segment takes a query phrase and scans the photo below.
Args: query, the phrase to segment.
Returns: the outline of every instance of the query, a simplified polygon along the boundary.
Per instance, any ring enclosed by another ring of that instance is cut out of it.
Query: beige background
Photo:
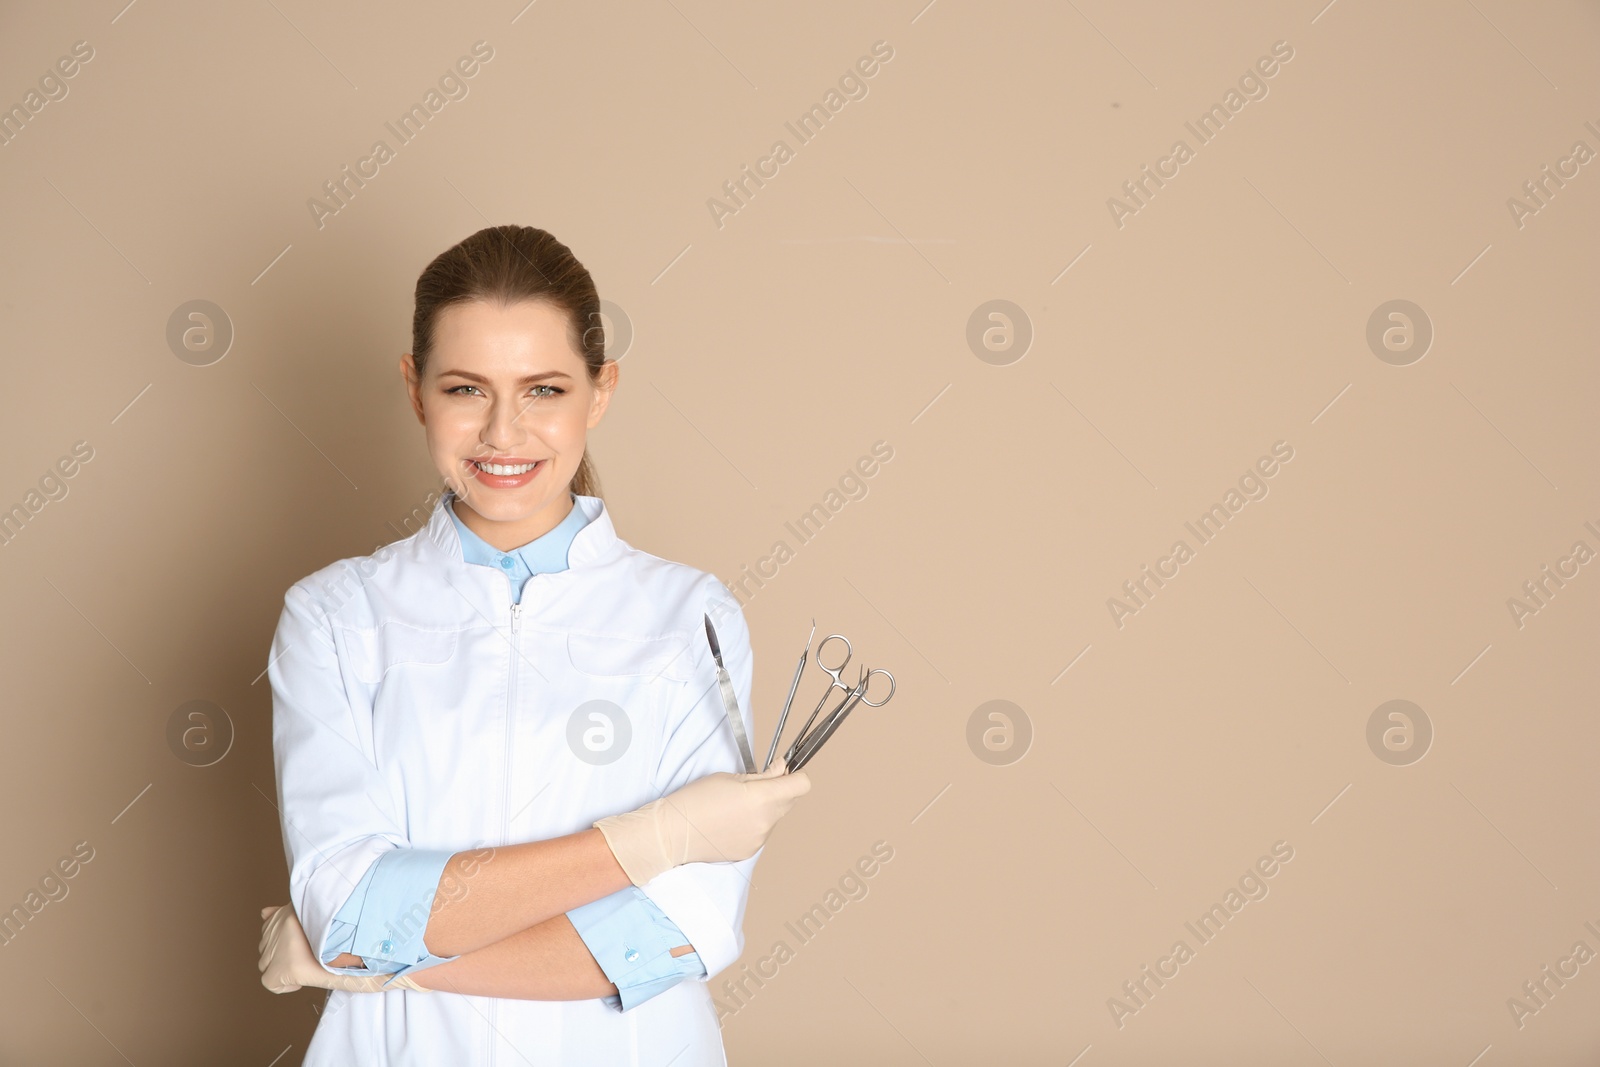
[[[81,840],[95,856],[0,954],[0,1059],[7,1063],[263,1064],[299,1062],[322,994],[267,995],[256,981],[257,907],[287,899],[263,666],[285,588],[316,568],[383,543],[435,482],[393,365],[409,341],[411,285],[430,257],[488,223],[537,224],[569,243],[634,327],[620,394],[591,444],[620,534],[638,547],[736,580],[879,439],[895,457],[748,602],[763,740],[812,617],[900,678],[894,703],[853,720],[813,766],[816,788],[767,849],[745,924],[749,966],[785,939],[796,954],[742,1002],[724,1023],[730,1060],[751,1064],[1579,1064],[1600,1053],[1600,962],[1590,962],[1519,1028],[1506,1002],[1583,942],[1600,953],[1596,696],[1600,563],[1589,563],[1519,628],[1506,602],[1581,540],[1600,551],[1595,294],[1600,163],[1589,163],[1520,228],[1506,202],[1580,140],[1600,151],[1596,6],[1574,2],[970,5],[531,4],[109,3],[7,5],[0,15],[0,102],[18,101],[80,39],[95,56],[0,154],[4,223],[0,506],[11,508],[80,440],[95,455],[0,552],[6,701],[0,906],[16,905]],[[495,58],[321,230],[305,205],[481,39]],[[1157,159],[1278,40],[1295,51],[1255,99],[1119,229],[1106,201]],[[178,360],[164,338],[169,314],[193,298],[220,304],[236,332],[225,358],[202,368]],[[189,767],[167,745],[168,718],[191,699],[224,707],[237,735],[219,763]],[[1368,316],[1394,298],[1420,305],[1436,335],[1421,361],[1390,366],[1367,347]],[[1393,698],[1416,702],[1435,732],[1425,759],[1391,766],[1367,746],[1368,717]],[[1035,335],[1023,358],[994,366],[967,345],[968,318],[994,298],[1022,307]],[[968,720],[988,700],[1013,701],[1032,727],[1025,759],[992,766],[968,746]],[[1279,440],[1295,455],[1208,546],[1184,530]],[[1185,930],[1280,840],[1295,854],[1210,945]],[[785,130],[881,39],[895,54],[809,145]],[[880,840],[895,855],[808,945],[785,931]],[[1196,556],[1120,629],[1105,602],[1182,537]],[[720,229],[706,202],[782,137],[796,156]],[[1196,955],[1120,1028],[1107,1002],[1182,938]]]

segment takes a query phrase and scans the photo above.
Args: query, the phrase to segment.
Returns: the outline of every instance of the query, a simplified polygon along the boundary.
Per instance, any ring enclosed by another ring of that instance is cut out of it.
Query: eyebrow
[[[558,370],[554,370],[526,376],[518,380],[518,384],[525,384],[552,378],[570,378],[570,375]],[[465,371],[452,369],[441,372],[440,377],[452,375],[462,377],[475,382],[490,384],[490,379]]]

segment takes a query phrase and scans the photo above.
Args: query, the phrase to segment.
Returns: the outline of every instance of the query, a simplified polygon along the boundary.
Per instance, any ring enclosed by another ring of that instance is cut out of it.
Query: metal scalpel
[[[719,642],[708,613],[704,617],[708,641],[717,669],[717,679],[725,711],[735,737],[746,774],[756,773],[755,761],[730,677],[723,663]]]

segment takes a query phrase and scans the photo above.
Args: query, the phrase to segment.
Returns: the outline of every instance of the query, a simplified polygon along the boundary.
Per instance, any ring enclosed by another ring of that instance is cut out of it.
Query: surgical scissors
[[[822,736],[823,731],[836,726],[857,702],[876,708],[883,706],[893,697],[895,683],[892,674],[882,669],[864,669],[861,679],[854,688],[842,682],[841,674],[851,661],[853,649],[848,639],[842,634],[833,634],[823,639],[816,649],[815,662],[831,679],[819,702],[786,752],[784,758],[790,769],[794,769],[795,757],[801,750],[801,746],[816,741],[816,748],[827,738]],[[891,687],[889,694],[882,701],[874,702],[865,698],[873,674],[882,674],[889,678]],[[816,731],[808,735],[812,725],[835,689],[843,690],[845,697]],[[823,660],[823,651],[829,641],[837,639],[844,643],[845,656],[837,666],[830,667]]]
[[[890,672],[879,669],[866,669],[858,684],[838,707],[803,740],[790,770],[801,770],[830,738],[857,704],[864,703],[873,708],[882,707],[893,697],[895,689],[895,679]],[[890,690],[883,700],[875,702],[865,699],[873,674],[881,674],[889,678]]]

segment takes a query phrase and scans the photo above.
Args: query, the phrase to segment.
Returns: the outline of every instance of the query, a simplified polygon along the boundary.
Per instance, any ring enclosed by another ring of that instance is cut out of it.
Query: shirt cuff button
[[[391,940],[387,940],[382,941],[378,947],[380,952],[387,954],[394,952],[394,944]]]
[[[629,948],[625,952],[625,960],[630,963],[638,960],[640,954],[639,954],[638,950]]]

